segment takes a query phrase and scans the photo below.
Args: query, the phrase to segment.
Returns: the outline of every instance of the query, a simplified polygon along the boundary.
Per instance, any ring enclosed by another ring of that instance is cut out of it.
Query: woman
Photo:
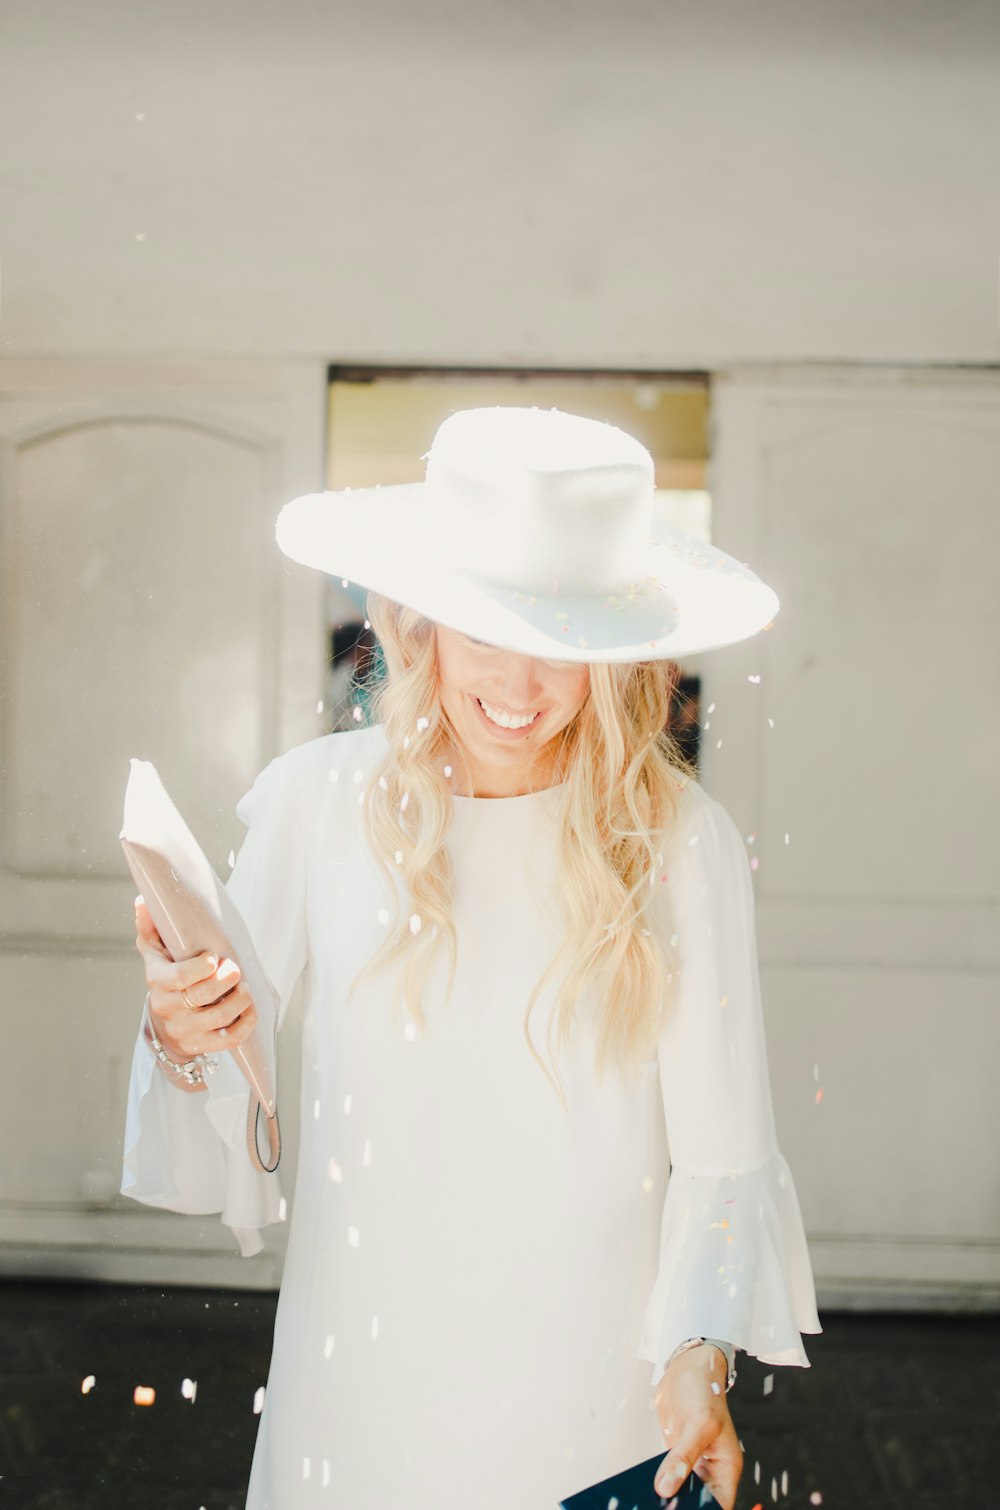
[[[703,790],[664,731],[676,656],[749,637],[771,620],[777,599],[753,574],[720,552],[653,524],[653,466],[648,451],[617,428],[553,411],[498,408],[455,413],[437,431],[423,484],[298,499],[281,513],[277,539],[289,556],[363,584],[388,671],[375,726],[318,738],[273,760],[236,808],[249,830],[228,884],[281,1001],[278,1027],[299,974],[306,970],[301,1147],[270,1372],[249,1487],[250,1509],[543,1509],[668,1448],[655,1483],[666,1494],[695,1471],[732,1510],[743,1460],[726,1401],[736,1347],[770,1363],[809,1366],[799,1333],[820,1331],[795,1185],[775,1140],[758,985],[751,881],[743,841],[724,808]],[[148,1022],[135,1049],[122,1191],[174,1211],[221,1212],[247,1254],[260,1249],[259,1227],[283,1215],[276,1178],[253,1171],[243,1144],[247,1089],[227,1054],[209,1076],[204,1058],[243,1040],[259,1018],[232,964],[203,956],[172,964],[137,898],[137,944],[146,966]],[[198,1095],[149,1052],[150,1033],[201,1082]]]

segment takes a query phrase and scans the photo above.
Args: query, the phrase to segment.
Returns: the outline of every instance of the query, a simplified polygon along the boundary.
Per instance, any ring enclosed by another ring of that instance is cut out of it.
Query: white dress
[[[364,840],[359,793],[387,744],[381,726],[320,737],[271,761],[236,808],[248,831],[228,884],[285,1008],[298,976],[306,970],[300,1154],[270,1370],[249,1485],[248,1510],[467,1510],[551,1510],[576,1490],[664,1450],[652,1389],[673,1346],[690,1335],[720,1336],[770,1364],[809,1366],[799,1332],[820,1332],[810,1265],[792,1174],[776,1145],[759,992],[750,871],[742,838],[725,809],[692,780],[681,794],[681,815],[649,905],[650,927],[676,932],[680,985],[656,1054],[631,1085],[613,1069],[600,1083],[592,1072],[594,998],[580,998],[575,1038],[560,1063],[570,1116],[527,1048],[522,1025],[527,998],[561,940],[555,839],[562,787],[505,799],[455,798],[449,839],[459,953],[453,999],[444,1001],[444,959],[424,999],[429,1030],[421,1037],[398,1001],[401,964],[364,984],[347,1007],[348,985],[385,935],[393,903]],[[221,1212],[246,1255],[260,1250],[259,1227],[279,1219],[280,1179],[253,1171],[244,1144],[247,1089],[228,1055],[200,1096],[171,1087],[140,1036],[132,1062],[122,1192],[148,1204],[191,1213]],[[551,991],[540,999],[530,1026],[542,1057]]]

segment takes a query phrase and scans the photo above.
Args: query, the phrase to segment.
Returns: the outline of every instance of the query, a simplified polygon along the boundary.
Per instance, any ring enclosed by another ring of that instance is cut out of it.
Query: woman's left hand
[[[743,1455],[726,1401],[726,1362],[720,1350],[708,1343],[677,1355],[657,1386],[655,1398],[661,1427],[669,1453],[657,1473],[654,1487],[666,1500],[677,1493],[693,1469],[724,1510],[733,1510],[743,1465]],[[713,1383],[718,1387],[718,1395],[712,1390]]]

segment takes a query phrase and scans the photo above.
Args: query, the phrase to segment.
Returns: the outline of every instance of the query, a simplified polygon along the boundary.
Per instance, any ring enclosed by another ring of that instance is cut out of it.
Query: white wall
[[[173,0],[165,6],[128,0],[35,0],[5,9],[0,67],[0,136],[4,156],[2,345],[7,352],[177,351],[306,354],[333,360],[669,367],[779,358],[987,362],[998,361],[1000,6],[986,0],[552,0],[351,0]]]

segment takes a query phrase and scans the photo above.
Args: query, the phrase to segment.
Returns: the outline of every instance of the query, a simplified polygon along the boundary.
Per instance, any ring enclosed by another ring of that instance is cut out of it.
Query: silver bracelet
[[[693,1347],[705,1344],[713,1345],[723,1352],[727,1366],[726,1394],[730,1391],[735,1383],[737,1375],[735,1367],[735,1348],[729,1343],[715,1338],[703,1337],[691,1337],[678,1345],[667,1360],[664,1366],[664,1373],[675,1357]]]
[[[173,1075],[191,1085],[204,1085],[206,1075],[214,1074],[218,1066],[218,1059],[211,1055],[199,1055],[182,1063],[171,1060],[154,1030],[149,1010],[149,997],[148,992],[144,1002],[143,1021],[143,1036],[157,1059]]]
[[[209,1055],[199,1055],[182,1063],[178,1063],[169,1058],[162,1044],[153,1033],[148,1041],[156,1057],[171,1073],[193,1085],[205,1084],[205,1076],[215,1073],[218,1065],[218,1059]]]

